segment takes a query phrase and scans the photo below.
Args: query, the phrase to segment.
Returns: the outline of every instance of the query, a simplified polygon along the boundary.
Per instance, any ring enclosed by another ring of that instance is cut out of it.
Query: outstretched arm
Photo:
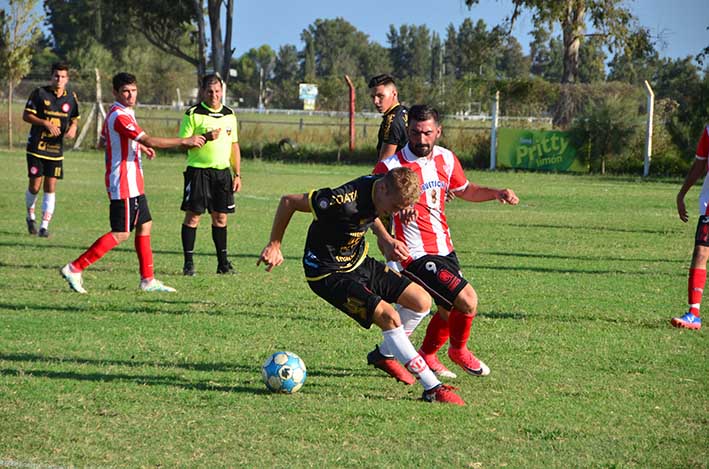
[[[455,193],[455,196],[471,202],[484,202],[492,200],[497,200],[504,204],[515,205],[519,203],[519,199],[512,189],[499,189],[480,186],[470,183],[463,191],[459,191]]]
[[[205,137],[201,135],[195,135],[186,138],[172,137],[155,137],[145,134],[138,139],[140,143],[147,147],[165,149],[179,147],[191,148],[196,147],[198,148],[204,145],[205,141]]]
[[[287,227],[293,215],[296,211],[305,212],[310,212],[311,210],[308,199],[308,194],[290,194],[281,197],[274,219],[269,242],[262,251],[256,265],[258,266],[263,262],[266,266],[266,271],[270,271],[275,267],[283,263],[283,257],[281,251],[281,244]]]
[[[677,210],[680,219],[684,222],[688,222],[688,215],[685,204],[684,199],[687,193],[702,175],[706,173],[707,167],[707,159],[695,159],[693,164],[690,169],[680,190],[676,197]]]

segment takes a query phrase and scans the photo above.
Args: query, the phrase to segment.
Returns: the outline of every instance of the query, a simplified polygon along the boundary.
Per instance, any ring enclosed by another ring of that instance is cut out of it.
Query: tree
[[[528,77],[530,69],[530,58],[524,55],[521,45],[513,36],[509,36],[503,40],[500,53],[498,55],[496,63],[496,74],[498,79],[516,79]]]
[[[12,121],[12,105],[14,88],[30,70],[33,47],[41,35],[38,27],[40,19],[32,12],[36,6],[37,0],[9,0],[8,11],[2,11],[2,22],[0,59],[8,87],[8,145],[11,149],[13,144]]]
[[[341,76],[345,74],[355,76],[363,74],[361,69],[363,53],[369,46],[368,36],[357,29],[343,18],[339,17],[334,19],[318,19],[301,33],[301,38],[306,45],[306,51],[312,55],[314,59],[315,76],[320,77]]]
[[[579,77],[579,53],[582,39],[586,34],[586,25],[588,21],[598,31],[593,35],[600,38],[603,44],[612,48],[621,48],[626,41],[629,31],[629,25],[633,17],[629,10],[623,6],[623,0],[512,0],[513,6],[513,11],[507,19],[510,29],[523,9],[530,10],[533,14],[533,18],[536,28],[557,24],[561,26],[563,45],[563,72],[561,78],[561,83],[570,83],[577,82]],[[481,0],[465,0],[466,5],[471,8],[478,4]]]
[[[579,82],[584,83],[593,83],[605,81],[605,65],[606,55],[603,49],[601,40],[597,36],[586,38],[582,41],[583,46],[580,51],[579,56],[579,69],[578,74]]]
[[[624,49],[616,53],[609,64],[609,71],[608,80],[613,81],[621,81],[633,84],[641,84],[644,80],[649,79],[654,75],[659,62],[659,55],[655,47],[655,43],[651,36],[649,31],[645,28],[638,28],[631,33]]]
[[[431,37],[429,29],[424,25],[417,26],[413,25],[401,25],[398,30],[391,24],[387,38],[389,45],[389,57],[390,55],[394,75],[400,78],[404,78],[413,77],[428,81],[431,75]]]

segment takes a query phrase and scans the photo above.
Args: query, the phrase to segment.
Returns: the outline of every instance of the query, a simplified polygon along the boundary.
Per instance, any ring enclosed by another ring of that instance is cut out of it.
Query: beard
[[[412,147],[410,147],[411,151],[418,157],[421,158],[426,157],[430,155],[432,151],[432,145],[427,145],[419,144]]]

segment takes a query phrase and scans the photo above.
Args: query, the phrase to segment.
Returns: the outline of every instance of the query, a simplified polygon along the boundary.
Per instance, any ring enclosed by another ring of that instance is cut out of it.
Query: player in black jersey
[[[379,161],[392,155],[401,149],[407,144],[408,138],[407,130],[408,118],[407,108],[400,104],[398,98],[398,91],[392,76],[388,74],[382,74],[371,78],[368,84],[373,103],[379,112],[383,114],[378,134],[377,152]]]
[[[45,237],[49,236],[48,227],[54,213],[56,181],[63,178],[63,137],[72,139],[76,137],[79,115],[78,101],[75,93],[65,89],[69,79],[67,65],[63,63],[53,63],[51,71],[51,84],[34,90],[29,97],[23,113],[23,120],[31,125],[26,151],[29,183],[25,196],[27,213],[26,220],[29,233]],[[38,193],[43,184],[44,192],[42,206],[42,221],[38,232],[36,227],[35,206]]]
[[[309,228],[302,262],[309,286],[319,296],[368,329],[374,324],[381,328],[384,339],[383,346],[420,381],[424,389],[423,399],[430,402],[440,402],[464,405],[464,401],[454,392],[454,388],[442,384],[413,347],[407,334],[430,311],[431,299],[423,288],[367,255],[368,249],[365,233],[370,227],[387,249],[389,257],[400,259],[407,257],[408,252],[404,245],[389,235],[377,217],[397,212],[410,206],[419,196],[419,181],[417,175],[408,168],[396,168],[383,175],[363,176],[336,188],[324,188],[305,194],[284,195],[281,199],[275,215],[270,240],[261,253],[257,266],[263,261],[268,271],[282,263],[281,242],[292,215],[297,211],[313,213],[313,221]],[[391,305],[395,302],[405,307],[406,315],[400,315]]]

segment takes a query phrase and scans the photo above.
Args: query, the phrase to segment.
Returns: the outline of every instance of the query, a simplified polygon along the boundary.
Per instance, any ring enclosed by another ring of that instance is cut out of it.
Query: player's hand
[[[183,139],[183,145],[189,148],[200,148],[205,144],[206,140],[203,135],[194,135],[188,138]]]
[[[519,199],[514,192],[510,189],[503,189],[498,192],[497,198],[500,202],[504,204],[506,203],[511,205],[515,205],[519,203]]]
[[[77,126],[75,125],[71,125],[65,134],[66,137],[70,139],[74,139],[76,136],[77,130]]]
[[[446,191],[446,196],[445,201],[447,202],[451,202],[457,198],[457,197],[454,191],[448,191],[450,190]]]
[[[139,144],[141,152],[141,153],[145,154],[149,161],[155,158],[156,154],[155,150],[140,143]]]
[[[204,133],[205,134],[201,134],[204,136],[206,141],[212,141],[217,139],[220,133],[221,129],[222,128],[218,128]]]
[[[410,254],[406,245],[406,244],[392,237],[384,239],[377,237],[377,243],[380,250],[386,259],[389,261],[401,262],[409,258]]]
[[[677,198],[676,205],[677,203],[677,210],[679,217],[682,221],[686,223],[689,219],[683,196],[678,195]]]
[[[269,243],[262,251],[258,260],[255,266],[259,266],[263,261],[266,267],[266,271],[269,272],[275,267],[282,264],[284,259],[279,246]]]
[[[242,181],[240,176],[234,176],[233,179],[232,191],[235,193],[240,192],[242,185]]]
[[[399,218],[403,224],[407,224],[412,222],[416,220],[418,216],[418,212],[412,207],[401,210],[398,212]]]
[[[60,127],[54,124],[51,121],[47,120],[43,123],[45,127],[52,137],[57,137],[61,135],[61,131]]]

